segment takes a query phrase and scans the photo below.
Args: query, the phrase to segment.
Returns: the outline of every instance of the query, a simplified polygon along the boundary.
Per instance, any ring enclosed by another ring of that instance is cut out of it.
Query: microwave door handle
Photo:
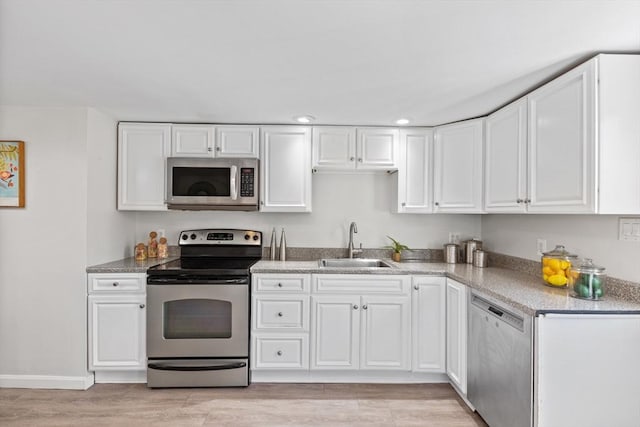
[[[232,165],[230,168],[230,196],[231,200],[237,200],[238,192],[238,187],[237,189],[238,181],[237,177],[238,173],[238,169],[236,165]]]

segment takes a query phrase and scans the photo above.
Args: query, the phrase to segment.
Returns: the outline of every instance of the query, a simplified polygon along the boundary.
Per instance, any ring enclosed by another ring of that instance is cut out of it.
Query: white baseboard
[[[142,370],[95,370],[95,383],[146,383],[147,379],[146,375],[147,373],[146,369]]]
[[[251,383],[267,382],[302,383],[390,383],[402,384],[419,383],[445,383],[449,382],[447,375],[442,373],[419,373],[396,371],[360,371],[356,370],[352,371],[344,370],[340,371],[324,370],[266,370],[268,369],[260,370],[256,369],[251,371]]]
[[[60,376],[38,375],[0,375],[0,388],[21,388],[44,389],[61,389],[86,390],[94,384],[94,376],[91,372],[84,376]]]

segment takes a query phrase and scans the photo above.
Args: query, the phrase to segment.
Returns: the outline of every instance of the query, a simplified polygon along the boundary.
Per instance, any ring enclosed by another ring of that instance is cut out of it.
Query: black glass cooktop
[[[223,258],[196,257],[192,258],[182,258],[152,267],[148,271],[166,271],[164,272],[174,271],[178,272],[188,270],[193,270],[194,272],[206,270],[210,271],[223,270],[244,270],[248,272],[249,268],[259,260],[259,258]]]

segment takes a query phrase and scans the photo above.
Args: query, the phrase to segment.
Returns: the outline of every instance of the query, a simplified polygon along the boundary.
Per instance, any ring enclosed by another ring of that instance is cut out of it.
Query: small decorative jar
[[[147,259],[147,251],[145,245],[142,243],[138,243],[135,247],[135,260],[138,261],[143,261]]]
[[[164,236],[159,239],[159,243],[157,248],[158,252],[158,258],[168,258],[168,249],[167,240]]]
[[[566,287],[568,283],[568,279],[567,276],[572,265],[576,264],[577,255],[571,254],[561,245],[557,245],[553,250],[543,253],[542,260],[542,277],[546,285],[554,287]]]
[[[604,273],[605,268],[594,265],[592,260],[588,258],[583,260],[580,266],[572,268],[569,275],[569,284],[575,293],[575,297],[592,300],[597,300],[603,298],[605,291],[605,281],[606,277]]]
[[[158,256],[158,243],[156,239],[157,235],[158,234],[154,231],[153,231],[149,233],[148,250],[148,257],[151,258],[157,258]]]

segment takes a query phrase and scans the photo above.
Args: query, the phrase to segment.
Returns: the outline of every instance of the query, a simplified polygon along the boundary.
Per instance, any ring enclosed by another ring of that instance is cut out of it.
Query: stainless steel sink
[[[337,259],[321,259],[318,263],[320,267],[335,268],[370,268],[374,267],[383,268],[391,268],[391,266],[385,262],[379,259],[343,258],[339,258]]]

